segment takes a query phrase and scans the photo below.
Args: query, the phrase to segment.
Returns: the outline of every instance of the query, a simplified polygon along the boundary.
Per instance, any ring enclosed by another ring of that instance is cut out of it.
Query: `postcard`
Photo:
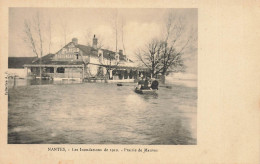
[[[259,40],[258,27],[259,9],[260,3],[256,1],[244,2],[221,2],[217,1],[207,2],[198,1],[180,2],[163,2],[150,1],[133,4],[129,1],[96,2],[70,1],[49,2],[17,1],[7,2],[1,1],[1,69],[1,104],[0,112],[1,136],[0,163],[76,164],[81,163],[238,163],[259,163],[259,114],[260,82],[257,45]]]

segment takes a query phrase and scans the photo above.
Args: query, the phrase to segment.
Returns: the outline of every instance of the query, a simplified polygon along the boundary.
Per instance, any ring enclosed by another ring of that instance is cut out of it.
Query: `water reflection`
[[[14,78],[13,77],[8,79],[8,87],[11,88],[23,86],[39,85],[43,85],[58,84],[75,84],[82,83],[81,81],[77,80],[65,80],[67,79],[56,81],[45,79],[30,79],[16,78],[18,77]]]
[[[120,87],[115,84],[101,83],[89,83],[75,84],[76,82],[65,81],[58,83],[51,81],[41,81],[41,86],[39,80],[33,81],[25,81],[21,86],[22,82],[16,82],[16,87],[9,87],[8,114],[8,143],[19,143],[70,144],[142,144],[146,145],[151,144],[196,144],[196,123],[197,89],[189,87],[172,85],[171,88],[160,87],[156,95],[142,95],[134,93],[134,88],[135,84],[130,83]],[[62,85],[52,85],[54,84],[64,84]]]
[[[151,94],[146,94],[139,96],[145,100],[149,101],[151,99],[157,99],[158,97],[158,93],[155,93]]]

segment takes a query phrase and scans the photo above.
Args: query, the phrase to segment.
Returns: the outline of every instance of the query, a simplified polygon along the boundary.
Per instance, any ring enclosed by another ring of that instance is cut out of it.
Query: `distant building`
[[[8,74],[11,76],[15,76],[19,77],[24,78],[27,76],[27,73],[25,69],[24,70],[24,66],[25,64],[29,64],[31,63],[38,58],[34,57],[8,57]]]
[[[25,64],[24,67],[28,70],[28,74],[36,77],[40,77],[40,66],[42,69],[42,77],[49,78],[56,80],[69,79],[76,79],[83,80],[81,79],[101,78],[105,78],[113,80],[132,79],[138,78],[138,77],[143,75],[147,75],[148,70],[145,68],[137,67],[135,63],[124,55],[121,49],[118,53],[110,50],[99,48],[97,46],[98,40],[94,34],[92,46],[89,46],[78,44],[78,38],[73,38],[71,42],[66,45],[55,54],[49,54],[38,59],[29,64]]]

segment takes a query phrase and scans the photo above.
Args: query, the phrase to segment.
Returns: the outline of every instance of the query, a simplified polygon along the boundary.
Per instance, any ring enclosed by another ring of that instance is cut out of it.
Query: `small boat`
[[[154,80],[151,85],[150,88],[140,89],[143,87],[140,88],[136,87],[135,90],[136,93],[141,94],[155,94],[158,89],[158,86],[159,84],[157,80]]]
[[[141,89],[135,88],[135,92],[139,94],[155,94],[157,90],[158,89]]]

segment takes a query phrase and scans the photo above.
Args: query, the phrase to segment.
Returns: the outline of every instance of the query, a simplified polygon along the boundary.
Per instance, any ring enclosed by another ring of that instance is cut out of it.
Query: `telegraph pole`
[[[109,52],[109,58],[110,62],[109,69],[109,79],[111,79],[110,72],[111,74],[111,56]]]

